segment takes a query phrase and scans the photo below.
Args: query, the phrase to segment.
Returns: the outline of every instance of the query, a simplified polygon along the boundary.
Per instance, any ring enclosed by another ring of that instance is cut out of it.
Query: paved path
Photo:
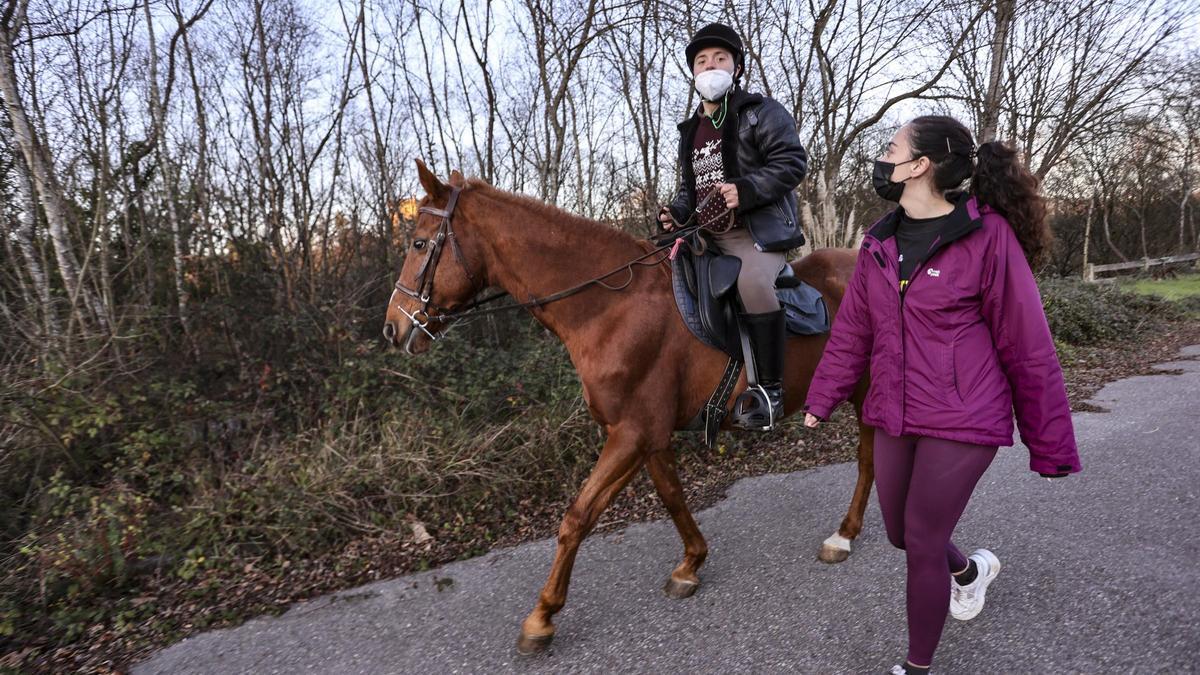
[[[670,600],[659,590],[682,552],[670,521],[641,524],[587,541],[581,550],[567,607],[557,616],[559,631],[550,653],[530,659],[515,657],[514,643],[522,617],[530,610],[551,562],[552,540],[533,542],[427,572],[373,584],[298,605],[285,614],[186,639],[135,668],[135,674],[180,673],[709,672],[883,673],[904,654],[903,555],[886,544],[876,504],[870,504],[865,530],[848,562],[831,567],[815,560],[817,547],[841,517],[855,477],[852,465],[840,464],[797,473],[744,479],[730,488],[727,498],[697,516],[711,546],[700,589],[690,600]],[[987,610],[970,624],[949,620],[936,661],[940,673],[1041,673],[1198,672],[1200,663],[1200,359],[1161,365],[1184,373],[1135,377],[1109,384],[1092,400],[1112,412],[1075,414],[1084,473],[1049,483],[1028,471],[1023,445],[1003,450],[982,480],[955,539],[966,551],[985,544],[999,554],[1005,569],[988,594]],[[1185,349],[1181,358],[1200,358],[1200,345]]]

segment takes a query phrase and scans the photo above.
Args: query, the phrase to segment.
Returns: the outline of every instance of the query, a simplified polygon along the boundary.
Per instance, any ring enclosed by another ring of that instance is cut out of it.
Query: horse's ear
[[[426,192],[431,197],[439,197],[447,191],[448,187],[436,176],[431,172],[421,159],[417,158],[416,163],[419,180]]]
[[[465,178],[462,173],[458,170],[453,170],[449,178],[449,181],[452,186],[463,187],[465,183]]]

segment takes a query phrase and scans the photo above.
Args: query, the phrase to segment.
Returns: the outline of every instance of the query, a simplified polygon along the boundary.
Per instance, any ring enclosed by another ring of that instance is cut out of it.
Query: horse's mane
[[[479,191],[489,197],[529,212],[538,217],[561,224],[571,230],[587,236],[590,241],[596,241],[601,237],[618,244],[637,245],[639,240],[622,230],[570,212],[532,197],[496,188],[482,179],[472,178],[466,181],[467,187]]]

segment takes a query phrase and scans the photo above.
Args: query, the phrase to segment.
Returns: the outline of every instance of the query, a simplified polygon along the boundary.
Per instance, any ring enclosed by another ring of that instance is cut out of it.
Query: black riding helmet
[[[743,43],[739,35],[729,26],[719,23],[711,23],[697,31],[685,49],[685,53],[690,69],[694,67],[694,61],[699,51],[709,47],[719,47],[727,49],[733,54],[736,66],[734,77],[736,81],[745,70]]]

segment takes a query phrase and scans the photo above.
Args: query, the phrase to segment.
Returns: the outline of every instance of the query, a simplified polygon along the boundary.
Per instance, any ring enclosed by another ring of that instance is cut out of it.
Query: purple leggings
[[[969,562],[949,539],[967,504],[973,489],[994,458],[997,448],[922,436],[892,436],[877,427],[874,438],[874,462],[877,493],[888,538],[893,545],[907,552],[907,615],[909,631],[908,661],[916,665],[929,666],[939,641],[949,609],[951,573],[965,570]]]

